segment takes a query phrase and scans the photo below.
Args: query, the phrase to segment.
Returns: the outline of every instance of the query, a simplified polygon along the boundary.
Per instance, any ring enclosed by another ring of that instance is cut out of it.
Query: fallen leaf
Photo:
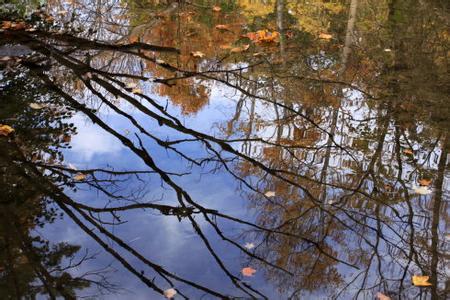
[[[12,24],[12,22],[10,21],[2,21],[2,29],[7,29],[11,28]]]
[[[413,155],[414,154],[413,150],[412,150],[408,148],[407,149],[403,149],[403,153],[407,155]]]
[[[237,53],[242,52],[248,50],[250,46],[249,44],[246,44],[240,47],[236,47],[231,49],[230,52],[233,53]]]
[[[7,136],[14,132],[14,129],[8,125],[4,125],[0,124],[0,136]]]
[[[37,29],[33,27],[25,29],[25,31],[29,32],[33,32],[37,31]]]
[[[68,168],[69,168],[73,170],[77,170],[76,166],[70,163],[68,164]]]
[[[265,43],[278,42],[279,36],[280,36],[279,32],[275,31],[271,32],[267,30],[261,30],[254,32],[250,32],[246,34],[246,37],[253,41],[255,43]]]
[[[87,80],[92,78],[92,74],[91,72],[87,72],[85,73],[80,77],[84,80]]]
[[[133,36],[135,35],[131,36],[128,37],[129,43],[134,44],[132,43],[137,43],[139,40],[138,36]]]
[[[127,90],[128,89],[132,89],[137,87],[137,84],[132,82],[128,83],[126,85]]]
[[[423,178],[419,180],[420,187],[421,186],[429,186],[431,183],[431,179],[430,179]]]
[[[221,7],[219,6],[213,6],[212,10],[215,12],[220,12],[221,11]]]
[[[391,298],[387,296],[380,292],[379,291],[376,295],[376,298],[379,300],[391,300]]]
[[[229,30],[229,26],[227,25],[219,24],[215,26],[216,29],[221,30]]]
[[[320,40],[321,39],[329,40],[332,39],[332,35],[327,33],[320,33],[319,36]]]
[[[230,49],[233,47],[231,45],[227,44],[223,45],[220,45],[219,48],[225,50]]]
[[[391,52],[392,50],[388,48],[386,48],[385,47],[384,52]]]
[[[65,10],[61,10],[56,13],[59,15],[66,15],[68,12]]]
[[[267,197],[272,197],[276,196],[275,192],[273,191],[267,191],[264,195]]]
[[[290,39],[294,37],[294,32],[290,31],[287,31],[285,34],[288,39]]]
[[[195,57],[201,58],[205,56],[206,55],[202,52],[198,51],[193,51],[195,52],[191,52],[191,54],[194,58]]]
[[[420,186],[418,187],[414,187],[414,192],[421,195],[427,195],[432,193],[432,192],[428,187],[424,186]]]
[[[164,294],[165,298],[170,299],[172,299],[177,293],[178,292],[174,289],[173,288],[169,288],[164,291]]]
[[[428,282],[429,278],[429,276],[421,276],[416,275],[412,276],[412,281],[414,286],[424,287],[427,286],[431,286],[432,284]]]
[[[39,110],[44,108],[45,106],[45,105],[37,103],[31,103],[30,102],[29,107],[35,110]]]
[[[67,134],[64,134],[62,139],[64,143],[70,143],[71,141],[71,136]]]
[[[133,88],[132,91],[132,93],[137,94],[142,94],[143,93],[141,89],[139,88]]]
[[[12,23],[11,28],[11,29],[18,30],[22,30],[26,28],[26,26],[25,22],[19,22],[17,23]]]
[[[158,64],[165,64],[166,62],[164,60],[160,59],[156,59],[155,63],[156,62]]]
[[[249,242],[245,243],[244,248],[248,249],[249,250],[253,249],[255,246],[255,244],[253,243],[247,243]]]
[[[87,177],[87,175],[83,173],[79,173],[75,175],[74,175],[73,179],[77,181],[82,181],[86,179]]]
[[[256,270],[250,267],[246,267],[242,269],[241,272],[244,276],[250,277],[254,275],[255,272],[256,274]]]

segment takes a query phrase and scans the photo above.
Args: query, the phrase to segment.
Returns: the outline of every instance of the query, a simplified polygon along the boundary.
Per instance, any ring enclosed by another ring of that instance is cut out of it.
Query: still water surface
[[[38,15],[26,20],[38,30],[4,29],[0,34],[2,62],[0,73],[0,123],[13,127],[14,133],[0,137],[0,299],[164,299],[164,290],[176,289],[175,299],[380,299],[446,299],[450,287],[449,134],[449,5],[447,1],[320,1],[265,0],[167,3],[163,1],[53,0]],[[412,277],[429,276],[426,287],[413,286]]]

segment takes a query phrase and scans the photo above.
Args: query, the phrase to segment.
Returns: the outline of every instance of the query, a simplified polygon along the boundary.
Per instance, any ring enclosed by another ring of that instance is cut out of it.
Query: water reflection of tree
[[[409,183],[418,179],[423,175],[436,176],[436,187],[441,189],[446,166],[444,160],[447,146],[442,134],[435,134],[432,122],[425,126],[436,140],[431,146],[423,143],[420,136],[407,132],[404,119],[412,117],[384,91],[398,97],[399,90],[410,90],[394,85],[373,87],[364,67],[374,64],[363,62],[367,54],[356,53],[348,63],[338,61],[338,47],[327,47],[330,52],[315,58],[328,63],[322,71],[297,63],[294,70],[277,69],[273,65],[245,68],[255,73],[220,69],[206,72],[154,58],[153,53],[167,52],[167,57],[176,53],[174,49],[141,44],[111,45],[42,32],[33,34],[17,32],[17,37],[34,49],[55,71],[69,73],[80,82],[82,90],[130,121],[140,133],[133,137],[125,136],[114,129],[92,110],[90,104],[78,100],[64,82],[53,80],[40,61],[24,60],[21,64],[26,67],[50,89],[62,97],[67,105],[83,113],[101,128],[115,137],[148,166],[149,172],[157,176],[176,193],[178,206],[136,202],[132,204],[115,201],[116,206],[108,208],[92,207],[75,201],[57,191],[51,182],[42,183],[47,192],[57,194],[55,201],[73,220],[126,268],[151,288],[160,293],[163,285],[177,286],[176,282],[186,283],[199,290],[218,297],[229,296],[174,274],[147,258],[105,228],[104,215],[111,214],[119,221],[121,212],[144,208],[158,211],[164,215],[174,215],[189,222],[219,266],[237,289],[251,297],[264,297],[228,269],[226,264],[217,254],[194,215],[201,215],[218,235],[241,250],[249,258],[267,267],[267,277],[278,284],[281,292],[297,296],[306,291],[314,293],[328,288],[330,293],[349,292],[350,288],[359,287],[357,294],[382,290],[396,294],[413,295],[408,281],[413,271],[432,275],[434,299],[443,294],[437,285],[438,281],[448,280],[442,270],[445,260],[437,253],[442,246],[442,233],[439,229],[440,214],[446,211],[441,208],[442,190],[436,193],[433,205],[432,250],[427,246],[428,236],[418,234],[429,229],[419,201],[431,202],[429,198],[419,199],[409,193]],[[187,127],[155,100],[141,92],[133,92],[126,84],[126,80],[149,80],[168,85],[187,78],[197,78],[216,82],[237,90],[241,94],[235,116],[228,126],[227,138],[220,138]],[[259,215],[256,225],[201,206],[174,178],[188,174],[166,172],[159,167],[142,139],[149,139],[168,150],[176,153],[195,166],[217,163],[233,176],[250,194]],[[107,57],[112,53],[127,58],[140,58],[153,69],[160,68],[166,70],[155,80],[146,74],[125,73],[131,70],[116,69],[110,64],[105,68],[101,59],[90,61],[83,58],[84,50]],[[249,251],[222,231],[215,218],[223,219],[249,226],[261,242],[255,252]],[[183,137],[177,140],[167,140],[157,136],[152,130],[140,123],[118,105],[115,97],[132,105],[160,126],[164,126]],[[104,242],[105,237],[113,240],[123,249],[154,270],[160,280],[154,281],[138,271],[117,252]],[[405,158],[403,148],[417,145],[431,154],[418,163]],[[207,151],[204,157],[197,159],[184,154],[178,145],[200,143]],[[437,156],[433,153],[436,146],[443,148],[437,172],[423,167]],[[381,84],[386,82],[385,75],[396,77],[398,66],[385,72],[384,65],[379,71]],[[53,166],[44,167],[69,179],[73,170]],[[346,276],[342,266],[361,268],[353,277]],[[363,120],[356,120],[350,111],[356,108],[364,112]],[[366,98],[359,102],[349,96],[349,90]],[[90,178],[85,181],[102,190],[102,184]],[[348,65],[344,73],[336,72],[341,65]],[[300,89],[303,102],[298,100],[298,93],[288,92]],[[99,234],[89,231],[87,224],[98,229]],[[109,194],[114,201],[128,198]],[[34,170],[35,180],[39,180],[43,174]],[[275,199],[266,195],[266,191],[275,191]],[[256,115],[260,109],[265,109],[266,115]],[[316,98],[321,98],[321,106],[313,103]],[[262,132],[273,131],[268,139]],[[405,102],[414,96],[402,95]],[[250,108],[248,113],[242,110],[247,104]],[[398,119],[398,110],[402,111],[403,117]],[[100,170],[112,175],[114,171]],[[95,171],[85,170],[90,176]],[[292,61],[302,61],[293,56]]]
[[[63,160],[59,149],[67,144],[74,131],[74,126],[63,121],[72,114],[54,94],[47,93],[44,86],[26,75],[26,71],[22,69],[24,73],[14,72],[3,78],[0,121],[10,123],[16,129],[16,137],[9,139],[3,136],[0,140],[0,176],[1,180],[0,191],[2,195],[1,207],[0,242],[0,288],[2,297],[19,299],[26,298],[34,298],[40,295],[47,295],[51,300],[61,296],[67,299],[75,299],[77,292],[94,285],[106,290],[112,290],[113,286],[108,283],[103,271],[99,270],[77,275],[73,272],[76,268],[95,257],[87,252],[79,256],[80,246],[63,242],[54,244],[38,233],[37,229],[54,222],[60,213],[55,208],[49,195],[43,192],[38,183],[31,179],[26,164],[57,164]],[[29,104],[42,105],[39,110],[32,109]],[[62,180],[55,177],[57,182]]]

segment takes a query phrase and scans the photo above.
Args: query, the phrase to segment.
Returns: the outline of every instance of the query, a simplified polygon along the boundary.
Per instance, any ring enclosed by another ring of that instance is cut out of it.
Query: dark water
[[[56,0],[27,20],[27,30],[1,25],[0,123],[12,127],[15,132],[0,137],[0,299],[164,299],[163,292],[172,287],[178,292],[174,299],[385,299],[446,299],[450,289],[449,132],[449,3],[445,1],[319,1],[266,0],[169,3],[162,1]],[[30,16],[34,1],[14,2],[20,14]],[[412,277],[429,275],[427,287],[413,286]],[[17,22],[10,13],[2,18]]]

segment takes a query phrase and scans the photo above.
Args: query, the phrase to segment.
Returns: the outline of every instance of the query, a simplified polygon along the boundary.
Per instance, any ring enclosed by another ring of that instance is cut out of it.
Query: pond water
[[[0,33],[0,299],[374,299],[447,299],[450,291],[450,236],[449,109],[450,7],[448,1],[372,0],[295,1],[285,0],[169,1],[151,0],[51,0],[38,10],[39,1],[0,2],[2,25]]]

